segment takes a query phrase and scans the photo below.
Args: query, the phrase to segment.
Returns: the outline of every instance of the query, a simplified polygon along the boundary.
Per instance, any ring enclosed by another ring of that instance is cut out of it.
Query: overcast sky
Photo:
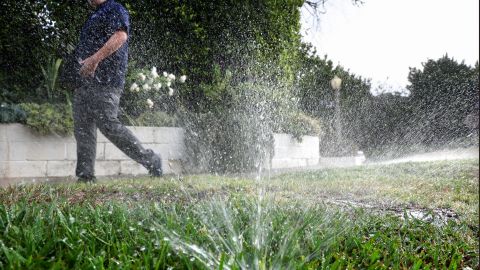
[[[319,55],[326,55],[335,63],[339,63],[352,72],[367,78],[371,78],[374,85],[386,81],[391,85],[406,86],[409,67],[421,67],[421,63],[429,59],[437,59],[447,53],[458,61],[465,60],[466,64],[473,65],[479,58],[479,0],[364,0],[364,4],[358,7],[353,5],[351,0],[329,0],[324,8],[325,14],[321,14],[318,22],[302,7],[302,32],[305,41],[311,42],[317,49]]]

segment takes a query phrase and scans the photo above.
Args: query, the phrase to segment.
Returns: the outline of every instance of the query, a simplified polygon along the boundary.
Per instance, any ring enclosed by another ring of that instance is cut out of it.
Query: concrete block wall
[[[0,179],[25,178],[63,177],[74,176],[76,161],[76,143],[73,137],[64,137],[52,135],[40,136],[36,134],[29,128],[19,124],[0,124]],[[145,147],[153,150],[161,155],[165,174],[182,172],[181,160],[185,158],[184,130],[180,128],[158,127],[127,127],[138,137]],[[300,143],[289,135],[285,134],[275,134],[275,154],[272,160],[272,169],[312,166],[318,165],[319,160],[319,141],[318,137],[305,136]],[[97,176],[136,175],[142,175],[147,174],[147,170],[129,158],[105,138],[99,131],[97,141],[97,157],[95,170]]]
[[[298,141],[290,135],[286,134],[274,134],[274,156],[271,163],[272,169],[277,169],[301,167],[314,166],[318,165],[319,159],[319,138],[312,136],[304,136],[301,142]]]
[[[11,124],[7,125],[1,124],[0,129],[0,178],[6,179],[11,178],[46,177],[59,177],[74,176],[76,161],[76,143],[74,137],[65,137],[52,135],[44,136],[37,135],[29,128],[19,124]],[[183,135],[184,131],[180,128],[170,128],[128,127],[143,143],[145,147],[150,148],[161,154],[165,173],[175,173],[174,169],[179,167],[171,165],[179,162],[176,161],[183,157],[184,153]],[[99,132],[97,136],[97,157],[95,166],[96,176],[139,175],[147,174],[147,170],[129,158]]]

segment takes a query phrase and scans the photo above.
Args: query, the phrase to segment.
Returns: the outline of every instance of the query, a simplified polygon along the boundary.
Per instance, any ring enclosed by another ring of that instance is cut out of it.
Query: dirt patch
[[[407,218],[411,218],[433,223],[434,224],[439,226],[446,225],[448,221],[452,221],[459,222],[459,215],[450,209],[444,209],[440,208],[432,209],[428,209],[419,207],[407,206],[393,206],[387,207],[377,204],[369,204],[352,200],[348,200],[326,199],[325,203],[334,205],[338,206],[342,208],[360,208],[381,214],[392,214],[398,217],[403,219]]]
[[[276,200],[286,202],[296,201],[298,202],[302,201],[314,205],[319,204],[324,204],[333,206],[347,212],[353,212],[358,209],[362,209],[373,214],[383,215],[388,214],[396,216],[402,219],[415,219],[432,223],[439,226],[446,225],[449,221],[460,222],[460,215],[451,209],[445,208],[437,208],[431,209],[412,204],[402,204],[397,201],[379,200],[371,200],[361,199],[353,193],[346,194],[341,192],[335,193],[313,192],[304,192],[301,194],[294,192],[285,192],[273,195]]]

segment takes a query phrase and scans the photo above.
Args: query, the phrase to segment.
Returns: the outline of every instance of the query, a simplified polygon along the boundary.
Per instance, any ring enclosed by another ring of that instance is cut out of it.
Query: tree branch
[[[326,13],[325,4],[330,0],[305,0],[303,6],[307,12],[312,16],[313,22],[312,27],[316,27],[314,25],[320,21],[321,14],[322,15]],[[351,0],[352,4],[356,6],[360,6],[360,5],[364,4],[364,0]]]
[[[325,3],[329,0],[305,0],[304,4],[306,4],[312,11],[313,9],[313,13],[318,14],[324,14],[325,12],[325,10],[319,11],[320,6],[321,7],[323,8],[325,7]],[[358,6],[364,4],[364,0],[351,0],[354,5]]]

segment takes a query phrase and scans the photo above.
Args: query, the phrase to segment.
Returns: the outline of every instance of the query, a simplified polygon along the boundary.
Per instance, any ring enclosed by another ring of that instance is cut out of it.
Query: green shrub
[[[133,124],[137,126],[143,126],[164,127],[174,127],[178,126],[178,121],[177,117],[173,116],[161,111],[147,111],[134,120],[132,124]]]
[[[26,114],[24,110],[23,110],[17,105],[1,104],[0,107],[0,123],[20,123],[24,122],[26,118]]]
[[[267,160],[273,149],[274,111],[275,107],[273,99],[268,99],[273,95],[267,94],[269,90],[261,84],[245,83],[236,86],[229,85],[226,89],[217,92],[223,92],[218,97],[218,109],[203,113],[193,113],[187,112],[182,115],[182,124],[186,131],[185,142],[187,150],[187,164],[196,169],[213,172],[239,172],[256,170]]]
[[[322,125],[320,121],[301,112],[294,112],[287,116],[276,131],[277,132],[290,134],[299,141],[301,141],[302,136],[308,135],[322,137],[323,133]]]
[[[237,172],[258,170],[273,157],[273,132],[283,132],[292,134],[299,139],[304,135],[315,135],[321,133],[320,125],[317,121],[298,112],[293,99],[291,97],[287,88],[257,81],[242,83],[236,86],[221,84],[222,89],[216,97],[218,105],[215,110],[204,113],[194,113],[188,112],[182,114],[182,124],[186,131],[185,141],[188,159],[187,164],[196,169],[204,171],[223,172]]]
[[[17,87],[19,86],[14,86],[12,87],[7,84],[5,84],[5,79],[3,79],[7,76],[2,76],[2,74],[0,74],[0,104],[14,104],[18,103],[17,101],[21,99],[25,100],[26,98],[24,89]]]
[[[267,161],[272,154],[273,148],[273,133],[264,127],[255,125],[259,123],[254,119],[248,124],[249,117],[242,112],[236,112],[231,111],[223,113],[213,112],[195,114],[191,114],[188,118],[188,123],[182,123],[186,126],[185,139],[187,158],[187,170],[194,170],[225,173],[226,172],[247,172],[257,170]]]
[[[20,104],[20,108],[24,110],[27,116],[25,122],[25,124],[40,134],[44,135],[51,134],[56,134],[66,136],[73,134],[73,119],[71,105],[69,104],[51,104],[47,103],[43,104],[29,103]]]
[[[126,86],[122,96],[120,105],[122,112],[122,120],[130,123],[136,126],[135,120],[145,114],[149,114],[152,110],[165,112],[169,114],[174,114],[179,102],[179,93],[185,89],[185,83],[187,80],[187,76],[183,74],[174,74],[163,70],[159,70],[154,66],[150,68],[146,67],[137,69],[135,61],[129,64],[129,71],[126,78]]]

